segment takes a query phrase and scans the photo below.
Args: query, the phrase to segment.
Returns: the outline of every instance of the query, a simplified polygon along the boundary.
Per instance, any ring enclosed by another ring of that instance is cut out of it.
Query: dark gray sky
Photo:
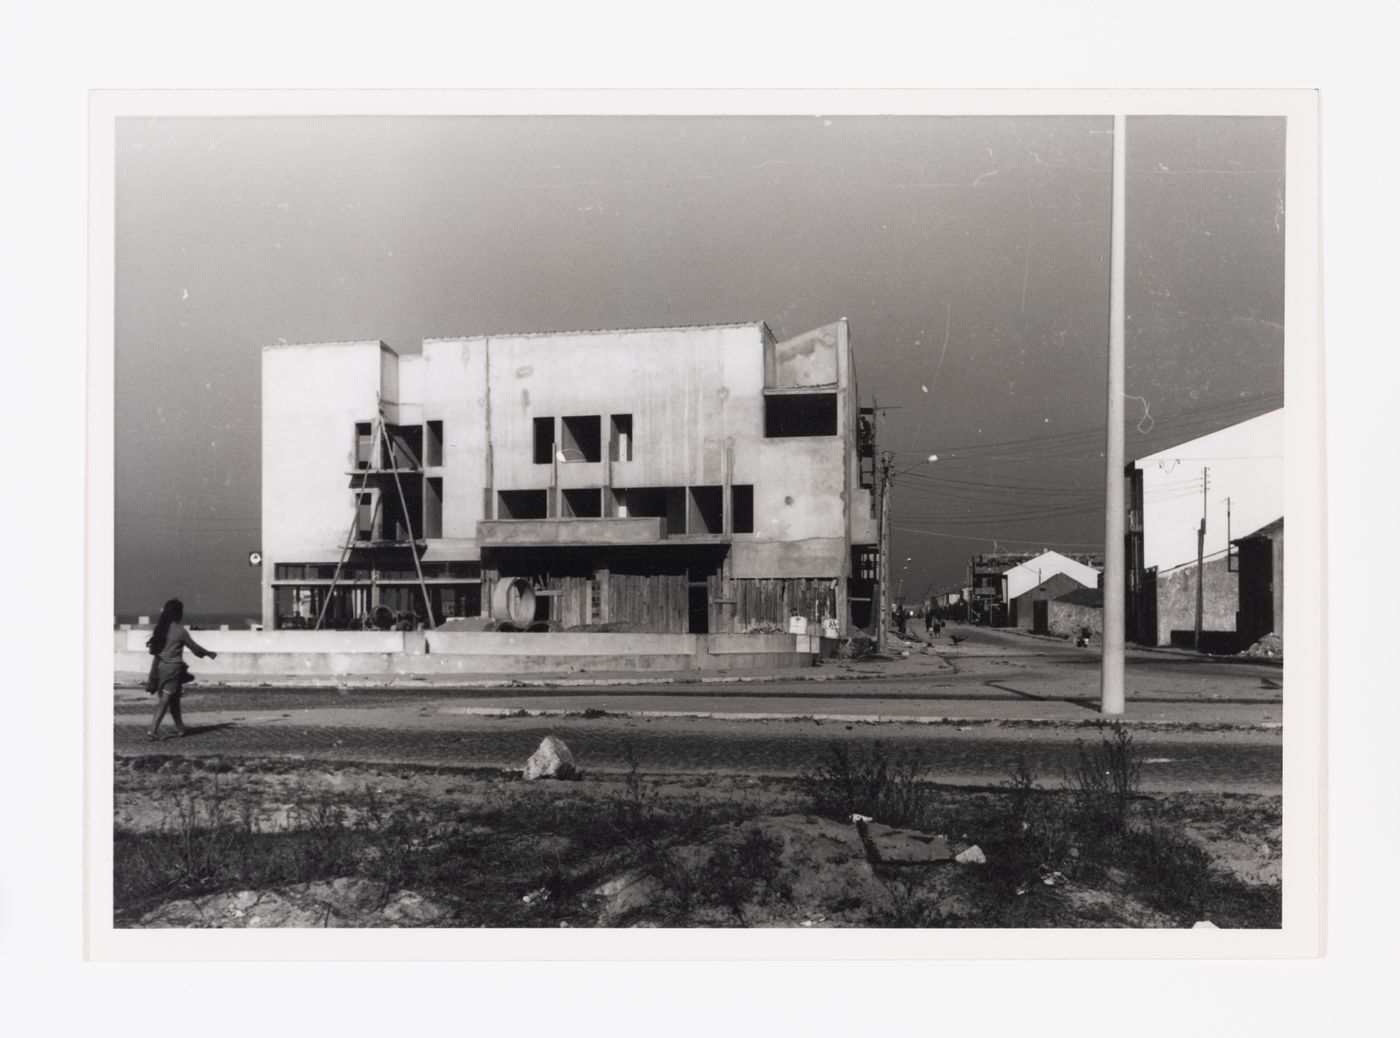
[[[1001,548],[1101,549],[1111,121],[1101,118],[883,117],[405,117],[125,119],[118,123],[116,173],[116,612],[150,613],[178,593],[193,613],[256,612],[258,577],[245,558],[259,544],[259,352],[266,343],[379,338],[405,354],[431,336],[767,320],[779,338],[848,317],[863,398],[883,406],[881,446],[899,452],[893,565],[910,598],[962,579],[969,553]],[[1128,120],[1128,457],[1135,457],[1282,405],[1284,120],[1153,116]]]

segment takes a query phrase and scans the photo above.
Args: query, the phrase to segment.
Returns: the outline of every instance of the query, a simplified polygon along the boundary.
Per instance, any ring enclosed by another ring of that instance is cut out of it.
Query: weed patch
[[[814,813],[838,821],[848,821],[853,814],[862,814],[888,825],[919,828],[927,821],[932,805],[931,791],[925,766],[917,756],[906,754],[891,754],[878,740],[863,751],[854,751],[844,744],[833,743],[814,767],[802,775],[801,784],[808,796]]]

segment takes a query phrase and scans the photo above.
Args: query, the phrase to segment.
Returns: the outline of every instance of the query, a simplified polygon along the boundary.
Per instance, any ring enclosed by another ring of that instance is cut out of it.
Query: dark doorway
[[[689,590],[689,610],[688,633],[697,634],[709,634],[708,599],[708,589],[704,586],[691,586]]]

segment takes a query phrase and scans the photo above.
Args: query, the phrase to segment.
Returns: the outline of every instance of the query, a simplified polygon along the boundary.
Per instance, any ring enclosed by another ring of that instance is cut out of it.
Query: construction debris
[[[1273,658],[1282,656],[1282,640],[1277,634],[1271,632],[1240,653],[1241,656],[1259,658]]]
[[[574,759],[570,750],[563,740],[551,735],[544,738],[536,751],[528,760],[523,770],[523,777],[527,782],[543,778],[571,779],[576,773]]]
[[[987,860],[985,854],[978,845],[974,845],[957,854],[954,858],[954,861],[961,864],[972,864],[981,865],[986,864]]]

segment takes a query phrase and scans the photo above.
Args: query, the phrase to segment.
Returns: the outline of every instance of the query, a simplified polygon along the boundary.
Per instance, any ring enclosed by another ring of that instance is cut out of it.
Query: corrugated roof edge
[[[763,320],[709,324],[700,324],[630,328],[581,329],[523,332],[500,331],[449,336],[424,337],[423,343],[449,341],[458,341],[466,339],[506,338],[526,338],[572,335],[638,334],[668,331],[702,330],[755,327],[769,328]]]

